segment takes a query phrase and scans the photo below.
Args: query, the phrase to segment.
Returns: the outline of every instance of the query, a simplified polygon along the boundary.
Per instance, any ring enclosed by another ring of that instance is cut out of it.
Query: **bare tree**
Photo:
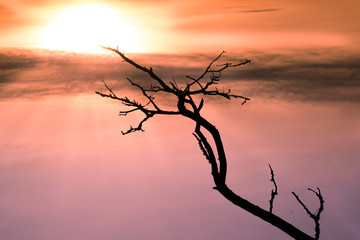
[[[274,176],[274,172],[270,165],[271,178],[270,181],[274,183],[274,188],[271,192],[270,205],[270,210],[268,211],[252,203],[240,196],[236,194],[226,185],[227,163],[223,144],[219,132],[216,127],[201,115],[201,111],[204,105],[204,100],[203,96],[209,95],[229,99],[241,99],[243,105],[251,99],[240,95],[232,94],[231,90],[225,91],[221,91],[214,86],[220,82],[221,75],[224,71],[229,69],[243,66],[251,62],[246,60],[235,63],[228,62],[220,65],[214,65],[225,53],[224,51],[211,61],[202,74],[196,78],[187,75],[188,82],[179,86],[175,80],[166,82],[150,68],[145,67],[130,59],[116,48],[104,47],[102,48],[112,51],[117,54],[127,63],[148,75],[154,83],[151,87],[146,87],[127,78],[131,85],[137,88],[148,101],[144,104],[136,100],[132,100],[127,97],[120,97],[104,82],[108,93],[96,92],[100,96],[117,100],[130,109],[120,112],[120,115],[125,116],[130,113],[137,112],[141,112],[145,115],[136,127],[131,127],[126,131],[122,132],[123,135],[139,131],[143,131],[143,124],[148,120],[156,115],[175,115],[184,116],[194,121],[195,125],[194,135],[203,154],[209,162],[211,167],[211,172],[215,185],[214,189],[229,201],[252,214],[269,223],[286,233],[294,239],[303,240],[315,240],[319,239],[320,229],[319,221],[320,215],[324,208],[324,201],[319,188],[315,191],[311,189],[308,189],[315,193],[320,203],[320,206],[316,213],[312,213],[294,192],[293,193],[296,199],[315,222],[315,237],[310,236],[273,213],[273,206],[275,197],[278,193],[277,185]],[[160,107],[154,97],[158,93],[166,93],[176,98],[176,110],[165,110]],[[212,137],[214,144],[211,144],[205,136],[205,134]]]

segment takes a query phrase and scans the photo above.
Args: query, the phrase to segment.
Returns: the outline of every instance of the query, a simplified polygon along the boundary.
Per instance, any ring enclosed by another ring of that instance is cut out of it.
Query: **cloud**
[[[227,54],[219,63],[236,62],[245,58],[251,59],[252,63],[241,68],[231,69],[223,74],[223,83],[218,85],[219,89],[231,88],[233,91],[251,98],[278,98],[294,101],[343,101],[360,102],[360,71],[358,67],[360,63],[360,59],[357,55],[334,49],[325,49],[327,50],[309,51],[300,50],[291,52],[263,52],[259,51],[237,52]],[[134,81],[148,86],[155,83],[145,74],[122,62],[120,57],[111,54],[93,55],[45,51],[3,51],[0,55],[0,95],[2,99],[10,98],[35,97],[50,95],[79,94],[91,94],[95,91],[105,91],[102,80],[106,81],[115,90],[125,92],[132,88],[126,80],[127,76]],[[144,66],[151,66],[158,75],[166,82],[175,80],[180,85],[189,81],[186,76],[199,77],[211,60],[215,58],[216,54],[205,55],[201,54],[178,55],[174,54],[142,54],[129,56]]]
[[[152,80],[143,73],[135,70],[127,64],[123,63],[118,56],[110,54],[80,54],[51,51],[32,51],[20,49],[7,49],[1,51],[0,58],[0,98],[7,98],[38,97],[46,95],[81,94],[83,93],[88,94],[98,90],[104,89],[102,81],[106,81],[109,85],[115,89],[120,89],[128,88],[129,85],[126,79],[128,77],[135,81],[142,81],[143,83],[150,84]],[[143,65],[152,66],[161,75],[168,75],[164,79],[168,81],[172,80],[172,77],[185,79],[185,74],[191,74],[193,68],[197,68],[193,63],[189,62],[189,56],[168,55],[164,59],[164,55],[154,54],[146,54],[137,56],[130,55]],[[204,58],[204,54],[196,57],[195,62],[199,62],[199,59]],[[182,68],[178,64],[183,64]]]
[[[324,101],[354,101],[359,102],[360,98],[360,76],[360,70],[358,67],[360,63],[360,58],[355,54],[350,54],[332,49],[309,52],[302,53],[297,52],[278,54],[266,54],[262,53],[253,56],[253,64],[243,69],[234,76],[257,85],[250,90],[250,95],[259,96],[279,97],[291,100]]]
[[[267,8],[263,9],[258,9],[244,10],[240,10],[236,12],[245,13],[258,13],[269,12],[280,11],[283,9],[279,8]]]

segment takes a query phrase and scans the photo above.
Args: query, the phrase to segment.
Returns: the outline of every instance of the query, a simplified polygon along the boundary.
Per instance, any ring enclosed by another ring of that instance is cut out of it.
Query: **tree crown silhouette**
[[[278,192],[277,184],[275,179],[273,170],[269,164],[271,176],[270,181],[274,184],[274,188],[271,192],[269,203],[269,210],[264,209],[236,194],[226,185],[227,166],[227,162],[224,148],[220,134],[217,128],[201,115],[201,111],[204,105],[204,96],[211,96],[225,98],[229,100],[234,99],[241,99],[243,104],[250,100],[249,98],[232,93],[230,89],[226,91],[218,89],[216,86],[220,81],[223,72],[231,68],[235,68],[243,66],[250,63],[250,60],[244,60],[237,63],[228,62],[224,64],[215,64],[225,53],[224,51],[211,61],[200,76],[196,78],[186,75],[188,82],[180,86],[175,81],[165,82],[150,66],[149,68],[141,65],[129,58],[117,48],[102,47],[117,54],[127,63],[148,75],[156,84],[146,87],[127,78],[130,84],[138,89],[147,100],[145,104],[134,99],[132,100],[125,96],[120,98],[104,81],[107,93],[97,92],[95,93],[101,96],[117,100],[130,109],[119,112],[123,116],[135,112],[143,112],[144,118],[134,127],[131,126],[128,130],[122,132],[124,135],[139,131],[144,131],[143,124],[151,118],[157,115],[177,115],[186,117],[194,121],[195,125],[195,129],[193,134],[196,139],[200,149],[211,166],[211,172],[215,185],[214,189],[216,190],[229,201],[248,212],[273,225],[295,239],[302,240],[315,240],[319,239],[320,233],[320,216],[324,208],[324,200],[319,188],[316,190],[308,189],[315,194],[319,201],[319,209],[313,214],[304,203],[300,200],[299,196],[292,192],[295,198],[313,220],[315,224],[315,236],[313,237],[307,234],[273,213],[274,200]],[[157,93],[163,93],[175,96],[176,100],[175,110],[166,110],[159,106],[154,96]],[[212,138],[213,144],[205,137],[205,133]]]

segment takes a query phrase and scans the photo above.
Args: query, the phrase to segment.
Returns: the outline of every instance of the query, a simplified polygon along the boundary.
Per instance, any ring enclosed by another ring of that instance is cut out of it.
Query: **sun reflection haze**
[[[101,4],[86,4],[66,8],[55,15],[53,20],[43,28],[43,47],[51,49],[72,51],[79,52],[98,52],[102,50],[98,45],[105,45],[118,46],[126,52],[138,52],[143,50],[139,41],[140,37],[139,31],[136,27],[131,25],[130,21],[122,16],[121,12],[113,9],[109,6]]]

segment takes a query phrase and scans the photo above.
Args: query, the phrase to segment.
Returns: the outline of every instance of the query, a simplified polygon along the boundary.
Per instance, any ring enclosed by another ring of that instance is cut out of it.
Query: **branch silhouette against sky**
[[[229,69],[241,67],[250,63],[251,61],[246,59],[237,63],[227,62],[223,64],[218,64],[219,59],[225,54],[225,51],[221,52],[217,57],[212,60],[199,77],[194,77],[186,75],[187,82],[178,85],[175,79],[166,83],[151,67],[146,67],[129,58],[117,48],[103,47],[105,49],[112,51],[117,54],[127,63],[148,75],[153,81],[149,88],[128,78],[127,79],[131,85],[138,89],[146,99],[146,103],[126,97],[119,96],[104,82],[107,93],[97,91],[96,94],[119,101],[130,109],[120,111],[120,116],[124,116],[136,112],[140,112],[144,114],[143,118],[135,127],[131,126],[128,130],[121,132],[124,135],[144,130],[143,126],[146,121],[157,115],[177,115],[186,117],[194,121],[195,125],[195,129],[193,134],[197,141],[200,149],[211,166],[211,172],[215,185],[214,189],[218,191],[222,196],[235,205],[271,224],[286,233],[294,239],[302,240],[309,239],[319,239],[320,233],[320,216],[324,208],[324,200],[319,187],[316,191],[309,188],[309,190],[315,193],[320,203],[319,208],[315,214],[310,211],[306,205],[302,202],[297,194],[293,192],[293,195],[306,212],[315,221],[315,237],[310,236],[288,222],[273,213],[275,196],[279,194],[272,167],[269,165],[271,177],[270,181],[274,184],[274,188],[271,192],[271,197],[269,202],[270,208],[266,210],[245,199],[231,190],[226,184],[227,170],[227,163],[226,156],[222,140],[218,129],[206,119],[202,116],[201,111],[203,109],[206,96],[210,96],[224,98],[229,100],[236,99],[240,99],[244,105],[250,99],[241,95],[233,94],[230,89],[227,90],[216,87],[220,82],[222,74]],[[157,98],[160,93],[175,97],[174,108],[170,110],[164,109],[158,105]],[[213,141],[209,141],[206,136],[210,136]]]
[[[352,0],[335,1],[201,0],[190,1],[178,0],[1,0],[0,5],[0,133],[0,240],[20,239],[26,236],[26,240],[112,240],[116,239],[177,240],[191,239],[204,240],[225,240],[294,239],[280,228],[286,222],[313,239],[345,240],[360,239],[360,211],[360,180],[360,40],[360,1]],[[99,45],[112,47],[105,50]]]

